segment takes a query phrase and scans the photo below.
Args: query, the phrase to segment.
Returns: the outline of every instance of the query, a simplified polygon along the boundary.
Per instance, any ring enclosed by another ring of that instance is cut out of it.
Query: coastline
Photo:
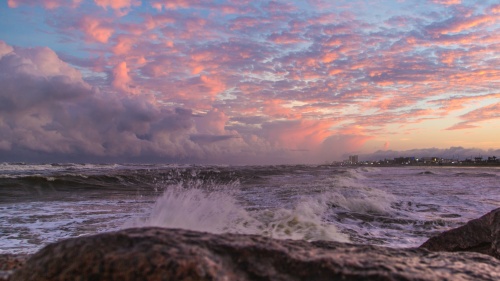
[[[430,164],[418,163],[412,164],[414,163],[406,164],[390,164],[380,163],[366,164],[362,163],[354,164],[324,164],[324,166],[343,167],[373,167],[371,168],[386,167],[398,168],[401,167],[465,167],[463,168],[470,167],[500,167],[500,162],[498,163],[434,163]]]

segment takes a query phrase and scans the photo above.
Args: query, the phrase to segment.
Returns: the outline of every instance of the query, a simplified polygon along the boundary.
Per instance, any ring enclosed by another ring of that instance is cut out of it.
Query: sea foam
[[[342,233],[332,224],[324,221],[324,215],[329,207],[326,201],[308,197],[298,201],[292,208],[253,208],[247,211],[236,198],[236,190],[230,186],[220,186],[216,188],[203,189],[196,187],[187,189],[184,184],[180,185],[167,187],[164,193],[156,201],[147,218],[137,219],[127,223],[124,227],[154,226],[172,228],[178,228],[217,233],[237,233],[261,235],[281,239],[327,240],[342,241],[349,241],[348,236]]]

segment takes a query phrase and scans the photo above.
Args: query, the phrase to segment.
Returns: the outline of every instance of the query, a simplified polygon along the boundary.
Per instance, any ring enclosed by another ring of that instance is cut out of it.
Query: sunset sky
[[[496,1],[434,0],[356,1],[303,0],[299,1],[221,0],[2,0],[0,4],[0,161],[114,162],[118,161],[249,164],[260,163],[320,163],[345,159],[346,155],[412,151],[418,153],[443,151],[461,157],[471,154],[500,154],[500,4]]]

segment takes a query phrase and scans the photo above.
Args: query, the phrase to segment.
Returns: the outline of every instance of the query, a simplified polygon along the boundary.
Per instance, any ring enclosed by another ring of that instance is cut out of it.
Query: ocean
[[[500,167],[371,167],[340,167],[325,165],[225,166],[196,165],[78,164],[49,164],[39,165],[2,163],[0,169],[0,254],[31,254],[47,244],[66,238],[99,233],[131,227],[156,226],[187,229],[215,233],[234,233],[253,234],[282,239],[328,240],[406,248],[418,246],[434,234],[459,226],[500,206]]]

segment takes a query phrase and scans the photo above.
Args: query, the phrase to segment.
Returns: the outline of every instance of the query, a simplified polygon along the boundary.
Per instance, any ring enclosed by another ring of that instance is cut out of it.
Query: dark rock
[[[431,238],[419,247],[432,251],[464,252],[474,252],[486,254],[494,257],[500,260],[500,207],[477,219],[472,220],[462,226],[442,233],[436,236]]]
[[[138,228],[65,240],[47,246],[31,257],[22,268],[14,273],[12,280],[208,280],[500,280],[500,261],[485,255],[474,253],[436,253],[420,249],[396,249],[365,245],[355,245],[336,242],[318,241],[314,242],[285,240],[279,240],[258,236],[231,234],[216,235],[185,230],[154,228]]]
[[[14,270],[18,269],[22,267],[26,261],[28,257],[28,255],[20,254],[19,255],[13,254],[0,254],[0,281],[9,280],[10,277]]]

